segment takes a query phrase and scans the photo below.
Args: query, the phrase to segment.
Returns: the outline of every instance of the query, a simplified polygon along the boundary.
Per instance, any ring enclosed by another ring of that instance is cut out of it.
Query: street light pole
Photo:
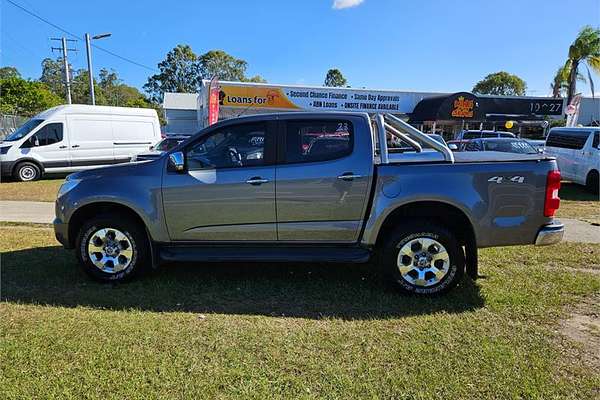
[[[93,72],[91,54],[91,39],[99,39],[111,36],[111,33],[107,33],[94,36],[90,38],[90,35],[87,33],[85,33],[86,48],[87,54],[87,58],[89,81],[89,85],[91,104],[95,106],[95,96],[94,89]]]
[[[87,56],[88,71],[89,79],[89,86],[91,102],[92,105],[95,105],[95,97],[93,79],[93,72],[91,56],[91,52],[90,35],[87,33],[85,33],[85,37]]]

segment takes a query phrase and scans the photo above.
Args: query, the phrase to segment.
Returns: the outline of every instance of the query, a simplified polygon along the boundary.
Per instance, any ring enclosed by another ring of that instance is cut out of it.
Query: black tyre
[[[96,280],[106,282],[120,282],[129,280],[144,271],[150,260],[149,246],[146,234],[142,226],[129,218],[121,215],[103,215],[91,219],[83,224],[76,238],[76,250],[78,261],[84,272]]]
[[[397,286],[402,292],[423,295],[438,295],[446,292],[455,287],[462,278],[464,273],[465,263],[464,253],[455,236],[446,228],[440,225],[424,221],[412,221],[392,232],[382,248],[382,266],[386,274]]]
[[[588,191],[594,194],[598,194],[600,190],[600,185],[599,172],[595,170],[593,170],[588,173],[586,180],[586,187]]]
[[[31,162],[21,162],[15,167],[14,172],[14,177],[16,180],[24,182],[29,181],[35,181],[40,179],[42,174],[40,168],[35,163]]]

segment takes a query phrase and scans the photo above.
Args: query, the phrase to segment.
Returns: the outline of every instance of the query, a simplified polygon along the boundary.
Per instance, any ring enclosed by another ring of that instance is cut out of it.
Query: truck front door
[[[273,130],[268,127],[275,126],[275,122],[267,123],[247,123],[225,126],[203,135],[197,140],[189,144],[184,150],[186,167],[184,172],[165,172],[163,179],[163,202],[167,226],[171,239],[175,241],[276,241],[275,179],[274,154],[275,150]]]
[[[366,118],[350,117],[346,119],[334,115],[330,119],[326,116],[316,119],[306,118],[281,122],[278,144],[277,187],[276,191],[278,240],[283,241],[326,242],[356,242],[358,238],[367,204],[373,173],[373,152],[369,126]]]

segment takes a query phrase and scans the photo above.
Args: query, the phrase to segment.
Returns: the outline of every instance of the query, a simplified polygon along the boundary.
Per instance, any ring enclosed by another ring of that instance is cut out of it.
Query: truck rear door
[[[281,121],[278,145],[278,163],[276,171],[276,200],[278,241],[327,242],[357,242],[366,208],[373,174],[373,154],[370,130],[367,119],[354,116],[342,117],[334,115],[316,118],[310,117]]]

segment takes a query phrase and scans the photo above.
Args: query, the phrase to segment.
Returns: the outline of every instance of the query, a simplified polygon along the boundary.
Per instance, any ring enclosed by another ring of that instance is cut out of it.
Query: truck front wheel
[[[444,227],[433,223],[415,221],[393,231],[384,245],[382,257],[383,267],[387,274],[402,292],[423,295],[435,295],[444,293],[456,286],[464,274],[465,262],[464,253],[455,236]]]
[[[82,226],[76,238],[76,250],[78,261],[84,272],[97,281],[114,282],[126,281],[143,271],[148,260],[149,246],[144,230],[134,221],[124,216],[118,215],[93,217]]]

